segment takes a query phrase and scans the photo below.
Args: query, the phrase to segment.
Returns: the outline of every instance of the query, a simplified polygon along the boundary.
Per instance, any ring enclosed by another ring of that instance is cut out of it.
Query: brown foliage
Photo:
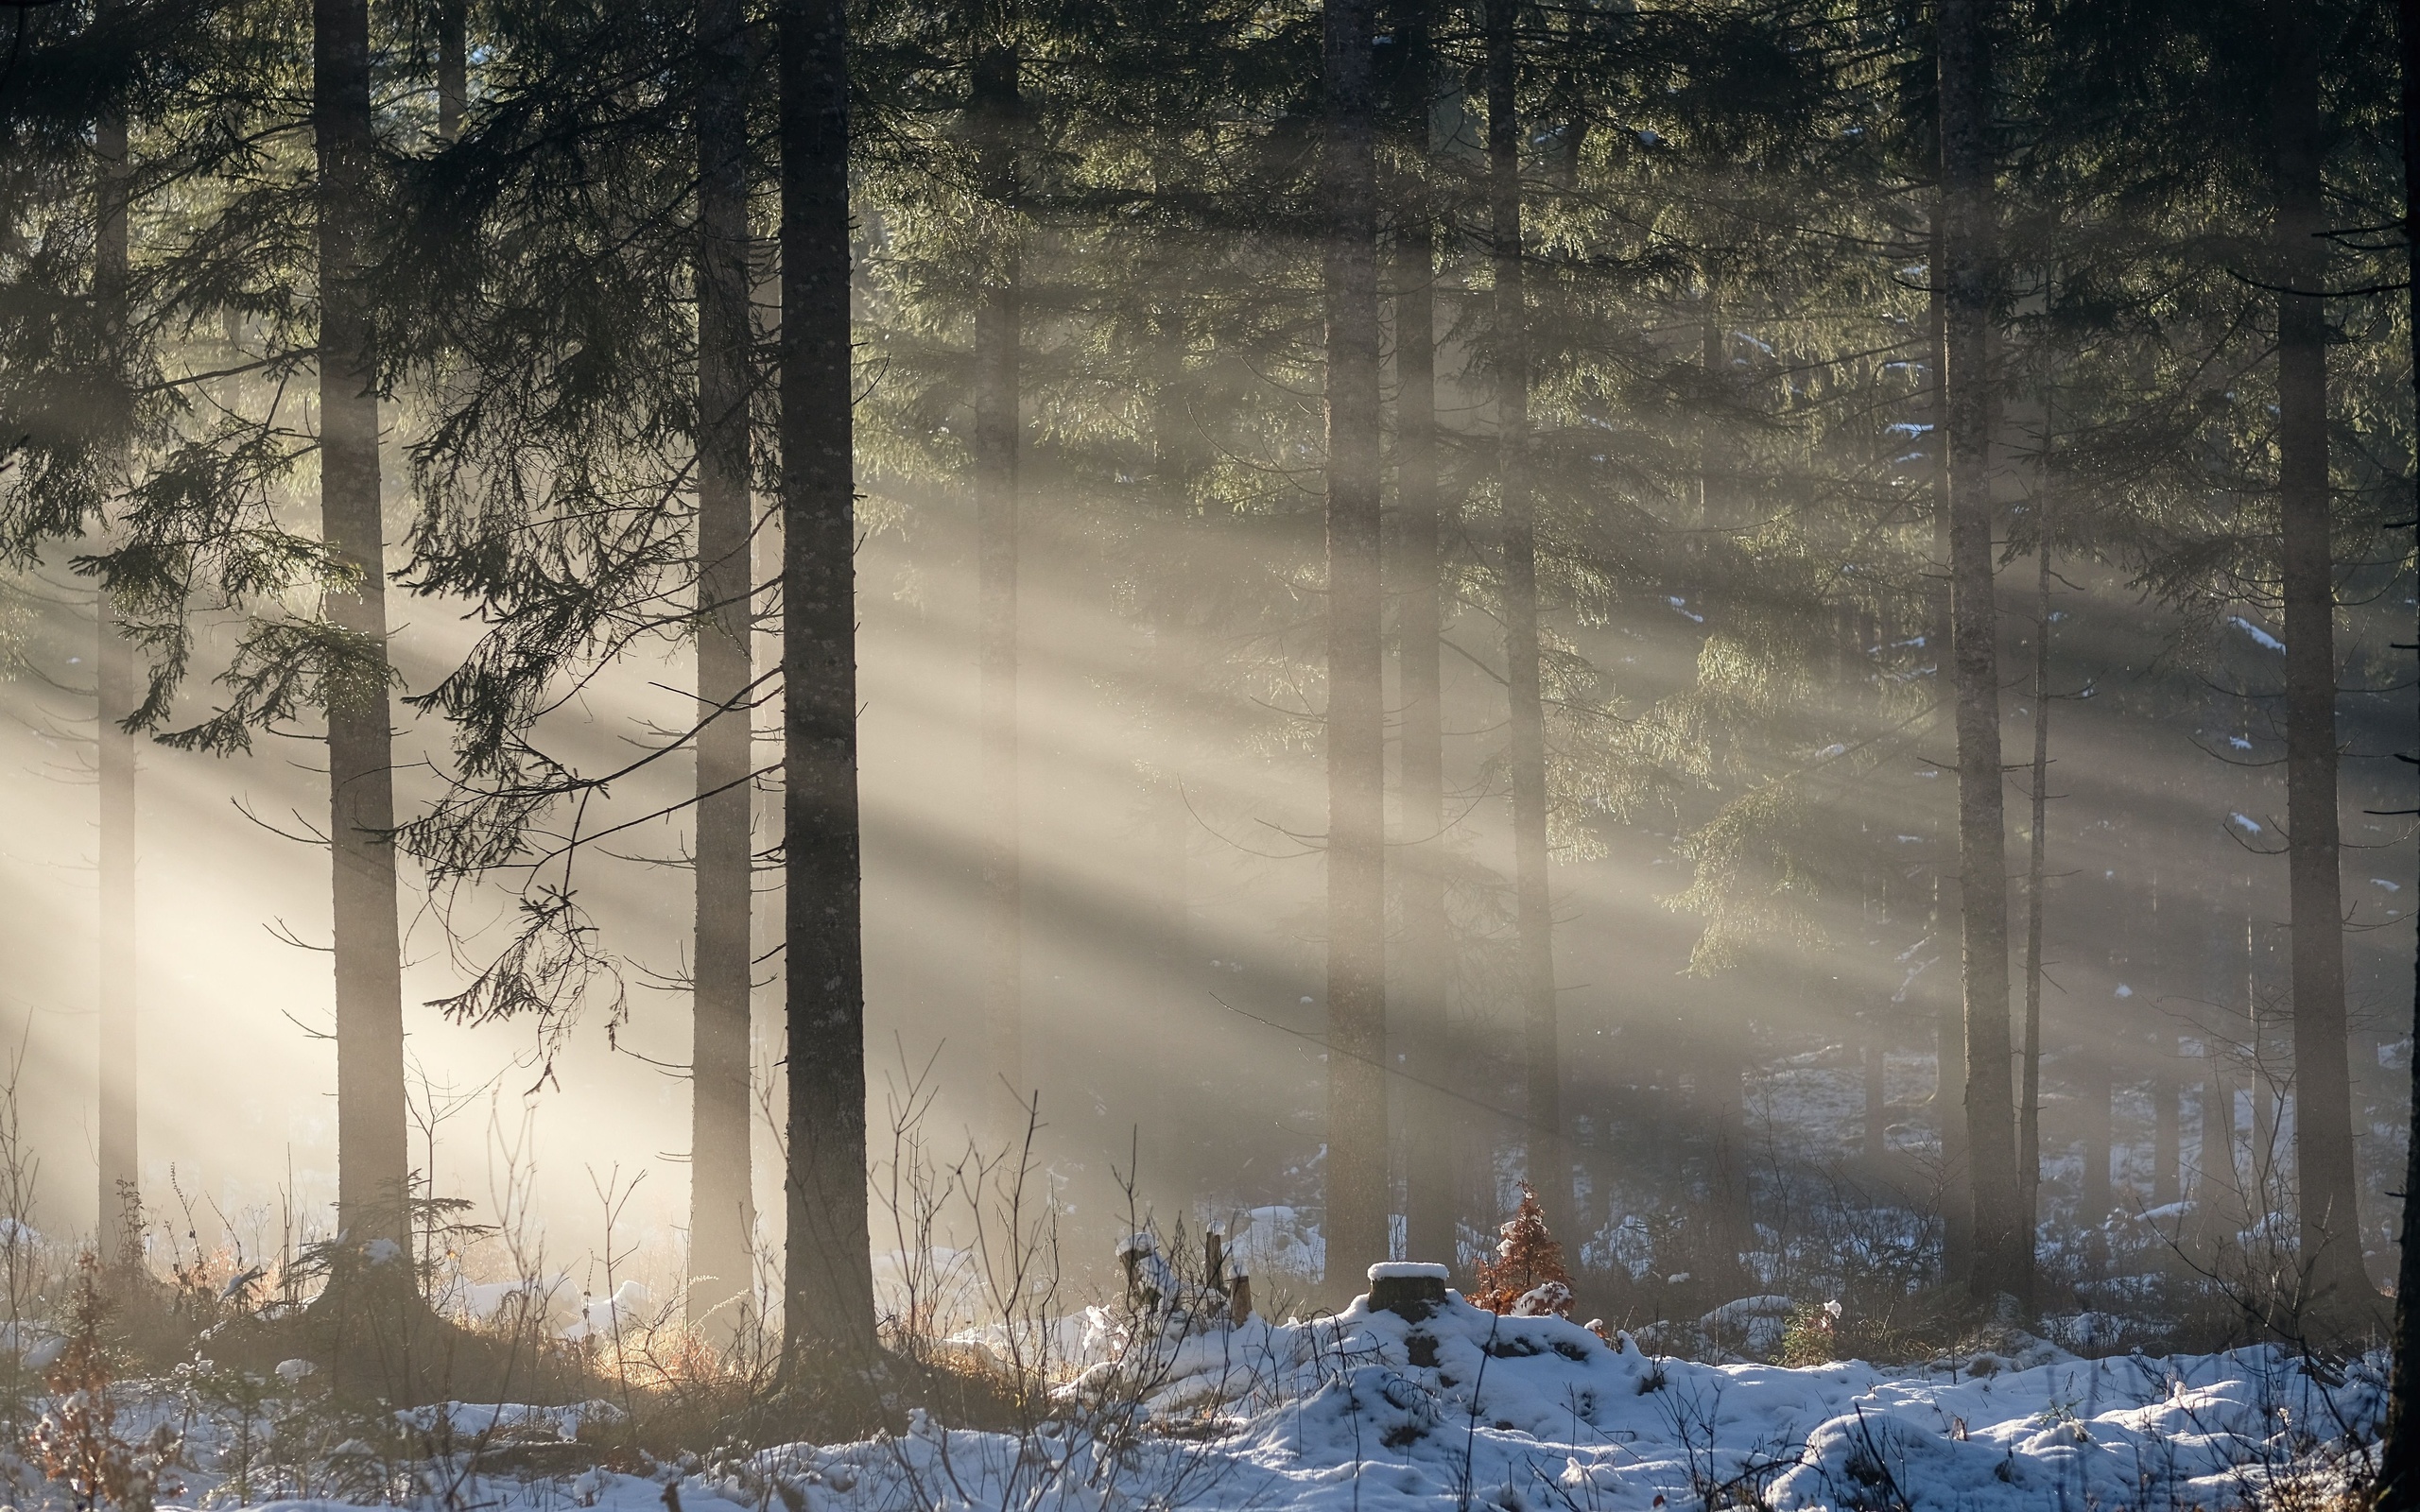
[[[60,1356],[43,1376],[54,1400],[30,1435],[33,1456],[51,1479],[66,1483],[78,1507],[93,1508],[106,1503],[133,1512],[148,1512],[161,1489],[161,1470],[178,1448],[166,1425],[141,1444],[129,1442],[117,1430],[118,1406],[114,1386],[119,1366],[106,1330],[113,1308],[100,1288],[100,1263],[89,1251],[79,1259],[72,1324]]]
[[[1561,1245],[1553,1239],[1532,1188],[1524,1181],[1521,1201],[1513,1217],[1501,1226],[1495,1260],[1481,1260],[1477,1266],[1477,1284],[1467,1300],[1497,1314],[1568,1316],[1572,1302],[1571,1279],[1564,1265]]]

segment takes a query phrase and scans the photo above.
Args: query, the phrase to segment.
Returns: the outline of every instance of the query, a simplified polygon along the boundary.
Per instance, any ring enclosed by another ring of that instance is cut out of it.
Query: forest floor
[[[338,1410],[296,1361],[249,1397],[195,1390],[196,1375],[135,1389],[108,1431],[164,1507],[412,1505],[446,1512],[475,1509],[853,1512],[994,1508],[1334,1509],[1340,1512],[1481,1504],[1508,1512],[1606,1512],[1633,1508],[2070,1509],[2328,1505],[2362,1475],[2383,1402],[2383,1362],[2376,1356],[2327,1366],[2268,1345],[2198,1356],[2080,1358],[2009,1325],[1947,1366],[1711,1365],[1663,1356],[1556,1317],[1497,1315],[1455,1299],[1419,1321],[1365,1305],[1313,1322],[1232,1324],[1180,1298],[1147,1317],[1094,1311],[1081,1324],[1093,1363],[975,1430],[906,1403],[898,1431],[851,1442],[672,1450],[631,1419],[651,1410],[645,1396],[551,1407],[448,1402],[401,1410]],[[1028,1341],[995,1330],[950,1345],[960,1368],[983,1370]],[[11,1498],[22,1507],[72,1501],[67,1485],[43,1486],[38,1471]],[[62,1407],[53,1400],[43,1420],[58,1444]]]

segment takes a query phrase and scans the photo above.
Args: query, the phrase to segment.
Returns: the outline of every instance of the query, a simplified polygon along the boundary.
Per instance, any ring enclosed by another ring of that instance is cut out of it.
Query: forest
[[[2420,142],[2420,0],[0,0],[0,1500],[29,1511],[283,1505],[784,1512],[1772,1509],[2420,1508],[2420,477],[2411,182]]]

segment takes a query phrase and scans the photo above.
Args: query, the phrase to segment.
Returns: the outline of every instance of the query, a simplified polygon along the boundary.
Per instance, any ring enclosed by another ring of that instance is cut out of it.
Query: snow
[[[638,1280],[623,1280],[610,1297],[583,1299],[578,1319],[559,1335],[568,1341],[589,1337],[609,1338],[623,1331],[637,1331],[653,1321],[648,1306],[650,1300],[649,1289]]]
[[[1448,1280],[1450,1274],[1444,1264],[1414,1262],[1381,1262],[1368,1267],[1367,1276],[1372,1282],[1389,1280]]]
[[[1097,1512],[1168,1504],[1230,1512],[1390,1512],[1477,1503],[1534,1512],[1584,1506],[1596,1512],[1729,1503],[1799,1509],[1902,1506],[1912,1512],[2031,1512],[2084,1506],[2240,1504],[2270,1478],[2326,1462],[2373,1438],[2383,1403],[2383,1364],[2374,1357],[2330,1374],[2270,1346],[2192,1357],[2080,1359],[2043,1340],[1955,1357],[1943,1369],[1697,1364],[1651,1354],[1627,1333],[1605,1336],[1555,1316],[1497,1316],[1451,1295],[1443,1310],[1419,1322],[1368,1310],[1366,1297],[1331,1319],[1225,1326],[1184,1311],[1117,1320],[1094,1364],[1056,1394],[1052,1418],[1026,1435],[956,1429],[911,1410],[906,1433],[846,1444],[788,1444],[712,1463],[690,1458],[636,1475],[590,1465],[530,1480],[455,1469],[448,1484],[466,1505],[558,1512],[568,1503],[623,1512],[715,1512],[781,1503],[803,1512],[1019,1507]],[[606,1402],[556,1408],[456,1402],[399,1414],[406,1426],[444,1444],[553,1436],[566,1441],[618,1416]],[[1789,1299],[1768,1295],[1716,1310],[1737,1322],[1774,1316]],[[194,1441],[202,1483],[212,1482],[207,1427]],[[2080,1314],[2065,1329],[2080,1342],[2104,1320]],[[195,1485],[189,1497],[229,1505],[224,1486]],[[261,1507],[337,1506],[262,1500]]]
[[[451,1401],[400,1410],[395,1415],[399,1423],[418,1434],[460,1440],[502,1436],[575,1438],[584,1424],[613,1425],[625,1419],[622,1408],[603,1400],[594,1400],[571,1405],[550,1407],[513,1403],[472,1403]]]
[[[2256,644],[2267,650],[2281,653],[2286,650],[2285,643],[2268,631],[2256,625],[2241,615],[2229,616],[2228,622],[2240,629]]]

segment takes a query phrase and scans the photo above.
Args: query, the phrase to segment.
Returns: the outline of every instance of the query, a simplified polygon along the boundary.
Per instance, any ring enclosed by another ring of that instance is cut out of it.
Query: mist
[[[2420,1485],[2412,1112],[2419,873],[2410,6],[1927,8],[1336,0],[1201,6],[353,0],[74,0],[20,8],[0,81],[0,1479],[143,1509],[188,1471],[196,1496],[417,1498],[562,1479],[585,1506],[684,1494],[1040,1506],[1023,1466],[1085,1464],[1087,1505],[1306,1505],[1248,1449],[1289,1412],[1301,1474],[1400,1451],[1407,1499],[1478,1496],[1481,1422],[1502,1480],[1718,1503],[1860,1506],[1867,1461],[2008,1450],[1984,1495],[2074,1459],[2088,1501],[2192,1390],[2261,1394],[2259,1445],[2301,1474]],[[2159,1356],[2165,1384],[2086,1435],[2071,1371]],[[196,1450],[70,1418],[78,1400],[157,1417],[177,1391]],[[254,1462],[255,1420],[385,1454],[374,1487],[336,1447]],[[1001,1464],[940,1491],[923,1448],[964,1431]],[[2208,1450],[2166,1493],[2200,1505],[2249,1461]],[[2003,1376],[2049,1416],[1937,1395]],[[1806,1396],[1722,1418],[1724,1391]]]

